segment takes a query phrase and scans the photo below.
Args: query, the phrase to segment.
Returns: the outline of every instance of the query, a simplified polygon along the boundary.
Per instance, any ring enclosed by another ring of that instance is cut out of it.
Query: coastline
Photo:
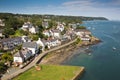
[[[93,45],[97,44],[101,42],[101,40],[97,39],[99,38],[93,37],[92,41],[88,43],[84,42],[80,43],[81,44],[74,45],[74,43],[70,45],[60,49],[56,51],[50,53],[46,56],[44,57],[40,63],[43,64],[55,64],[59,65],[63,63],[64,61],[68,60],[73,56],[80,53],[84,52],[88,52],[86,50],[87,47]]]

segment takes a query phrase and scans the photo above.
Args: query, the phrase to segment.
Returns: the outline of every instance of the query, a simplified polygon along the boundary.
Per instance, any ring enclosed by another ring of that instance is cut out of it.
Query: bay
[[[85,72],[81,79],[79,80],[120,80],[120,22],[118,21],[86,21],[82,24],[85,26],[92,32],[92,34],[102,40],[102,42],[96,45],[90,46],[89,48],[92,52],[91,51],[91,55],[84,54],[86,53],[84,52],[80,53],[75,55],[71,58],[70,59],[65,61],[65,62],[62,63],[66,65],[80,66],[84,66],[85,68]]]

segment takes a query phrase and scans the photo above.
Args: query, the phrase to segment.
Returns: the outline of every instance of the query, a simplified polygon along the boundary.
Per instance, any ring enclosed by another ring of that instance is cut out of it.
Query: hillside
[[[68,22],[72,21],[76,21],[77,22],[82,21],[95,20],[109,20],[107,18],[103,17],[92,17],[78,16],[70,16],[56,15],[47,15],[33,14],[20,14],[6,13],[0,13],[0,19],[5,19],[11,16],[11,17],[15,17],[26,18],[30,18],[28,19],[33,18],[38,18],[45,19],[45,18],[57,21],[63,21],[61,22],[65,21]]]

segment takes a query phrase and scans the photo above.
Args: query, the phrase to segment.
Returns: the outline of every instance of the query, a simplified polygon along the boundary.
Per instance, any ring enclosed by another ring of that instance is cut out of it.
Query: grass
[[[81,67],[73,66],[67,66],[53,65],[39,65],[41,66],[41,70],[39,71],[36,70],[35,67],[34,67],[27,71],[18,76],[14,79],[12,80],[71,80],[78,72],[79,71],[81,70]]]

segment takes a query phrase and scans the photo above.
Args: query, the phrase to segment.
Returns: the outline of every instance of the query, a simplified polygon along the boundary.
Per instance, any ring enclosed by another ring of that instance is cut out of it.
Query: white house
[[[42,26],[46,28],[50,27],[49,26],[49,24],[47,20],[45,20],[42,22]]]
[[[43,41],[44,45],[48,47],[50,49],[52,47],[53,47],[57,46],[61,44],[61,43],[62,42],[57,39],[51,39],[49,40],[45,40]]]
[[[22,64],[23,62],[28,60],[32,55],[32,51],[27,49],[23,49],[25,50],[21,50],[19,51],[15,54],[13,60],[14,58],[14,63],[17,64]]]
[[[40,38],[39,37],[38,41],[36,41],[37,44],[42,47],[42,51],[44,51],[45,47],[44,43],[42,42]]]
[[[90,37],[81,37],[80,39],[83,41],[89,41],[90,39]]]
[[[48,30],[44,30],[46,31],[43,31],[43,34],[46,36],[50,37],[50,32]]]
[[[58,24],[57,29],[61,31],[61,33],[64,29],[64,25],[62,24]]]
[[[31,29],[33,25],[29,22],[25,22],[22,27],[21,29],[25,31],[29,29],[30,27]]]
[[[24,49],[28,49],[32,51],[32,55],[36,55],[34,54],[38,53],[39,49],[39,47],[36,42],[27,42],[23,43],[22,49],[23,48]]]
[[[0,19],[0,26],[5,26],[5,22],[4,24],[2,19]]]
[[[53,31],[51,30],[46,30],[42,32],[44,33],[43,34],[48,37],[53,37]]]
[[[91,39],[89,35],[85,34],[87,35],[83,35],[79,38],[83,41],[90,41],[90,39]]]
[[[61,38],[61,34],[60,30],[52,30],[53,36],[55,38]]]
[[[33,26],[29,28],[29,32],[33,33],[34,34],[38,33],[38,29],[39,31],[38,27],[35,27]]]
[[[74,31],[77,36],[87,35],[91,35],[91,32],[89,30],[85,29],[75,29]]]
[[[23,42],[31,42],[31,40],[27,37],[29,36],[21,36]]]

